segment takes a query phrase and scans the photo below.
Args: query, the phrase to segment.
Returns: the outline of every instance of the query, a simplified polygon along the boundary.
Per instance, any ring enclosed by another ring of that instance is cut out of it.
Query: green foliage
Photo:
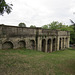
[[[75,35],[74,26],[69,26],[74,30],[70,31],[70,42],[73,44],[75,44]]]
[[[43,25],[45,26],[42,26],[43,29],[48,29],[48,25]]]
[[[30,28],[36,28],[36,26],[35,25],[31,25]]]
[[[54,21],[50,24],[47,25],[49,25],[49,29],[59,29],[63,31],[71,31],[68,29],[70,29],[68,25],[62,25],[64,24],[57,22],[59,21]]]
[[[58,27],[59,22],[55,21],[54,21],[50,24],[48,24],[50,30],[51,29],[57,29],[62,26],[60,24]]]
[[[70,39],[72,44],[75,44],[75,24],[70,18],[70,20],[72,24],[70,27],[70,28],[74,29],[70,32],[71,38]]]
[[[69,26],[67,25],[62,25],[64,24],[57,22],[59,21],[54,21],[51,23],[43,26],[41,27],[45,29],[49,29],[56,30],[54,29],[66,30],[66,31],[69,30],[70,29]],[[68,28],[69,28],[69,29],[68,29]]]
[[[17,26],[22,27],[26,27],[26,24],[24,23],[19,23],[19,25]]]
[[[70,19],[71,22],[73,27],[75,33],[75,22],[74,24],[73,20]]]
[[[8,4],[4,1],[6,0],[0,0],[0,15],[3,15],[4,13],[5,12],[9,14],[11,12],[12,8],[12,6],[11,8],[12,4]]]

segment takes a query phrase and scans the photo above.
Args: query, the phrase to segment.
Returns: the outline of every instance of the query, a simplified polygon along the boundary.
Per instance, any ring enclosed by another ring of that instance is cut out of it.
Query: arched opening
[[[46,40],[44,38],[42,41],[42,51],[45,52],[46,48]]]
[[[47,44],[47,52],[50,52],[51,50],[51,39],[48,39]]]
[[[13,47],[13,46],[12,42],[8,41],[2,44],[2,49],[12,49]]]
[[[53,51],[57,50],[56,49],[56,39],[54,37],[53,42],[52,52]]]
[[[19,41],[18,44],[19,44],[19,48],[26,48],[26,45],[25,41]]]
[[[61,37],[59,40],[59,50],[61,50],[61,45],[62,41],[61,43]]]
[[[35,47],[35,41],[34,40],[30,40],[31,45],[31,49],[33,49],[34,51]]]

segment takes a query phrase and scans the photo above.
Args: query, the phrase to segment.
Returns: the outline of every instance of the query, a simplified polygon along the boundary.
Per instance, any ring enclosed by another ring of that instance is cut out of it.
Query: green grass
[[[0,50],[0,75],[75,75],[75,50],[71,48],[69,49],[58,51],[51,53],[46,53],[33,50],[20,49],[14,50],[11,49],[7,50]]]

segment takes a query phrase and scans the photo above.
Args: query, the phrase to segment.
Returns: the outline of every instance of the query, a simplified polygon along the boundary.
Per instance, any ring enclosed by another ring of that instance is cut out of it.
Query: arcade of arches
[[[52,52],[57,50],[57,45],[56,38],[52,38],[54,39],[47,39],[49,40],[45,39],[42,39],[41,46],[42,44],[41,49],[44,53],[45,52]],[[59,38],[59,50],[61,50],[67,48],[68,48],[68,38]],[[14,48],[14,43],[13,43],[9,41],[5,42],[2,44],[2,46],[3,48],[1,49],[7,49]],[[34,40],[30,40],[30,49],[36,50],[36,48],[35,41]],[[17,43],[19,46],[19,48],[26,48],[26,42],[24,41],[20,41]]]
[[[49,40],[43,39],[42,42],[42,51],[45,52],[52,52],[57,50],[57,47],[58,49],[58,50],[62,50],[66,48],[69,48],[68,40],[70,39],[66,38],[59,38],[59,42],[58,48],[57,46],[58,43],[56,42],[56,38],[52,38],[54,39],[47,39]]]
[[[0,25],[0,32],[1,30],[0,35],[0,49],[8,49],[13,48],[14,49],[19,48],[23,48],[35,50],[46,52],[51,52],[59,50],[62,50],[66,48],[69,48],[70,34],[70,32],[68,31],[52,30],[39,28],[32,28],[24,27],[10,26]]]

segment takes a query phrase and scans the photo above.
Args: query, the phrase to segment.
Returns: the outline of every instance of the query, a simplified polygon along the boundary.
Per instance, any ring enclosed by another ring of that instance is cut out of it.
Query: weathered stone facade
[[[69,31],[63,31],[57,30],[53,30],[38,28],[32,28],[24,27],[12,26],[0,25],[0,49],[4,49],[13,48],[13,49],[20,48],[24,47],[28,49],[32,49],[45,52],[50,52],[58,50],[63,50],[61,49],[69,48],[70,33]]]

